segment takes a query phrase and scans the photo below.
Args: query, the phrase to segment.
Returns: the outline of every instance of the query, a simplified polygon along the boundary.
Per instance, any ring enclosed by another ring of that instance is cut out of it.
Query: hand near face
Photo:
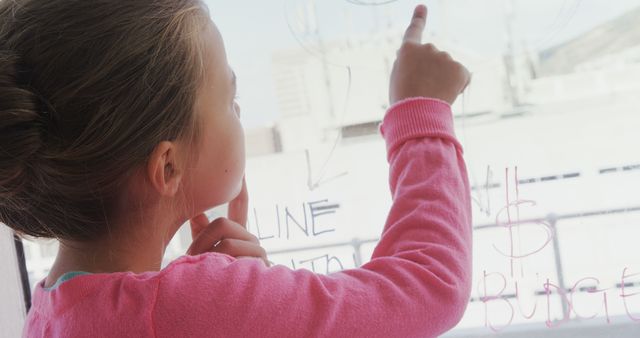
[[[190,255],[197,255],[206,252],[217,252],[224,253],[237,258],[250,257],[262,259],[266,266],[270,266],[265,250],[260,245],[258,238],[246,230],[247,217],[248,213],[248,193],[244,176],[240,194],[228,203],[228,217],[220,217],[210,222],[204,213],[195,217],[190,220],[193,241],[186,253]]]

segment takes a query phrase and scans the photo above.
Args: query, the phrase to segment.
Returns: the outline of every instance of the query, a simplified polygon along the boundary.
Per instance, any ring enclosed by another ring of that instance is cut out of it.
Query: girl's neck
[[[105,273],[130,271],[136,273],[151,271],[157,271],[161,269],[162,260],[167,244],[184,221],[167,222],[165,217],[165,222],[153,221],[149,222],[146,227],[138,224],[121,224],[117,229],[139,229],[139,231],[113,233],[101,241],[91,242],[78,242],[64,241],[60,243],[56,259],[45,282],[45,287],[51,287],[65,273],[72,271],[81,271],[93,273]]]

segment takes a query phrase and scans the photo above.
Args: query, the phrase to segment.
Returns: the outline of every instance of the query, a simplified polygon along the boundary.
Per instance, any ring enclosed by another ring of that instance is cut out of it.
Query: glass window
[[[467,66],[473,74],[472,84],[454,106],[456,133],[464,147],[472,187],[474,238],[474,286],[467,312],[451,336],[471,336],[509,330],[530,338],[535,332],[588,325],[604,330],[640,321],[640,276],[640,263],[634,242],[640,236],[640,159],[638,155],[640,116],[640,1],[554,0],[442,0],[426,2],[430,12],[423,42],[431,42]],[[248,230],[259,237],[273,263],[325,273],[357,267],[369,260],[391,205],[385,147],[377,128],[388,106],[389,74],[415,2],[407,1],[315,1],[311,0],[239,1],[208,0],[212,16],[225,40],[228,58],[237,75],[248,154],[246,175],[250,198]],[[55,242],[26,242],[27,264],[32,285],[45,276],[55,253]],[[164,264],[184,253],[190,242],[188,227],[183,228],[168,247]],[[224,205],[208,212],[210,219],[226,215]]]

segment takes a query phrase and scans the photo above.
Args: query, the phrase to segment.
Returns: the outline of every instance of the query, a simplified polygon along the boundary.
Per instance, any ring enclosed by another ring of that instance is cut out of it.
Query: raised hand
[[[397,58],[394,64],[391,76],[389,98],[391,105],[401,100],[412,97],[428,97],[443,100],[452,105],[460,93],[466,88],[470,81],[470,73],[463,65],[452,59],[448,53],[438,50],[432,43],[422,44],[422,35],[426,25],[427,9],[424,5],[418,5],[415,10],[410,24],[405,33],[402,45],[397,54]]]
[[[237,258],[248,257],[252,257],[262,259],[266,266],[270,266],[266,252],[260,245],[258,238],[246,230],[248,203],[248,196],[246,184],[244,177],[240,194],[233,200],[229,202],[228,211],[228,218],[220,217],[210,222],[205,214],[200,214],[190,220],[191,229],[193,242],[187,251],[188,255],[197,255],[206,252],[217,252],[224,253]]]

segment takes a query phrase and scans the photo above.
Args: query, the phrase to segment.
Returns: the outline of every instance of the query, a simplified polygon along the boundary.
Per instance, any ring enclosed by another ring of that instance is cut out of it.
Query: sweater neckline
[[[55,283],[51,287],[45,288],[43,286],[43,290],[48,291],[49,291],[53,290],[57,288],[63,283],[75,277],[82,275],[87,275],[92,273],[81,271],[71,271],[63,274],[59,277]]]

